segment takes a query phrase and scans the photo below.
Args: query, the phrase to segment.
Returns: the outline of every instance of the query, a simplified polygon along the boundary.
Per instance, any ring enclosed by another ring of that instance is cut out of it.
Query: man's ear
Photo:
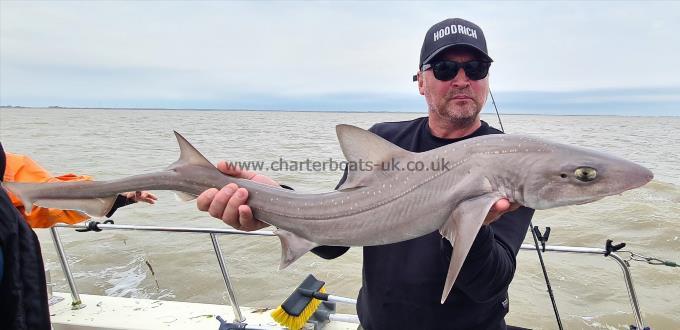
[[[424,80],[423,76],[422,71],[418,71],[417,73],[417,77],[419,93],[422,95],[425,95],[424,84]]]

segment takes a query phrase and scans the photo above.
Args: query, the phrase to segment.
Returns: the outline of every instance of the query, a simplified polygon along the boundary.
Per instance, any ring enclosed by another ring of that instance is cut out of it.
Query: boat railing
[[[226,263],[216,235],[276,236],[273,231],[261,230],[248,232],[232,229],[207,228],[195,227],[179,227],[132,225],[106,224],[90,221],[85,223],[70,225],[58,224],[49,229],[60,261],[61,267],[69,286],[72,299],[72,309],[79,309],[83,307],[72,272],[68,263],[65,251],[57,228],[64,228],[92,230],[121,230],[150,231],[209,234],[221,272],[234,316],[234,322],[240,323],[245,321],[236,297],[229,275]],[[542,249],[546,252],[584,254],[608,256],[619,265],[622,271],[635,321],[638,329],[644,329],[644,324],[628,263],[616,253],[600,248],[565,246],[557,246],[545,245]],[[536,246],[522,243],[521,250],[530,250],[535,251]]]

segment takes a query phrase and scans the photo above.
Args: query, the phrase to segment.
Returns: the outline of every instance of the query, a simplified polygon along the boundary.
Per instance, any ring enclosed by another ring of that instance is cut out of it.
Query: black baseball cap
[[[423,65],[428,63],[438,55],[447,49],[454,47],[466,47],[472,49],[477,52],[481,59],[491,62],[493,61],[488,54],[487,47],[484,35],[480,27],[473,23],[460,18],[450,18],[433,25],[427,32],[421,50],[419,68],[420,71]]]

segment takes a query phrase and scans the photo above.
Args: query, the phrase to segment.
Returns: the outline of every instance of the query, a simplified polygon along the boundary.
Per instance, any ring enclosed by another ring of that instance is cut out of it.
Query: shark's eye
[[[597,170],[593,168],[589,167],[580,167],[576,169],[574,173],[576,178],[577,179],[584,182],[589,182],[594,180],[597,176]]]

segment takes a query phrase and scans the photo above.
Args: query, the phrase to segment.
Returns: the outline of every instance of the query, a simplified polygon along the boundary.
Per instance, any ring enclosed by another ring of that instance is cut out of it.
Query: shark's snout
[[[643,183],[642,182],[641,186],[653,180],[654,176],[653,172],[650,170],[644,167],[642,167],[641,171],[641,175]]]
[[[624,162],[618,170],[615,176],[608,178],[609,184],[621,192],[640,187],[646,184],[652,180],[654,175],[650,169],[632,162]]]

